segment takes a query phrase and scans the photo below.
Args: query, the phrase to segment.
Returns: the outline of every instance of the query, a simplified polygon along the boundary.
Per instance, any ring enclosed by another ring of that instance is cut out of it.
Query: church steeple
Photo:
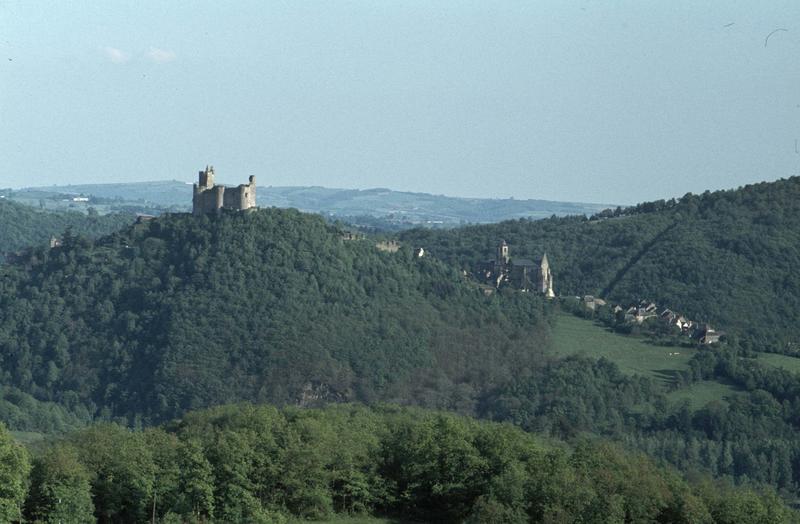
[[[544,294],[548,298],[554,298],[555,294],[553,288],[553,280],[552,273],[549,266],[549,262],[546,253],[544,253],[540,262],[538,284],[538,291]]]
[[[507,265],[509,261],[509,249],[508,245],[505,240],[502,240],[498,247],[497,252],[496,264],[500,265]]]

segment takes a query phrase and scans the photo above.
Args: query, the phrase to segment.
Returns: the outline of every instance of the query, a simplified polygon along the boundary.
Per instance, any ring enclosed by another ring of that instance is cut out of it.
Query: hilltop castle
[[[256,207],[256,184],[254,176],[250,176],[248,184],[242,184],[234,188],[227,188],[221,185],[214,185],[214,171],[213,166],[206,166],[205,170],[199,172],[199,182],[193,186],[193,215],[200,215],[210,213],[219,213],[222,209],[243,210]]]
[[[485,281],[497,288],[504,284],[510,285],[517,289],[524,291],[532,291],[543,294],[548,298],[555,297],[553,286],[553,278],[548,259],[545,253],[537,264],[528,259],[509,257],[509,245],[503,239],[498,247],[495,259],[487,261],[483,264],[480,273]]]

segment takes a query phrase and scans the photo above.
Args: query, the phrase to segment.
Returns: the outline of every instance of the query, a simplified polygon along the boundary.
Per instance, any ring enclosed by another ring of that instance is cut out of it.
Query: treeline
[[[513,423],[527,430],[570,441],[588,434],[597,435],[622,443],[629,449],[637,449],[673,465],[685,473],[700,472],[730,479],[744,485],[768,484],[779,490],[789,500],[797,500],[800,478],[800,375],[761,364],[758,358],[740,349],[727,345],[714,349],[702,348],[690,362],[690,370],[676,373],[676,388],[689,388],[703,381],[715,381],[732,386],[728,396],[694,407],[688,400],[674,401],[663,387],[647,377],[623,375],[615,364],[607,360],[575,356],[562,359],[546,359],[527,376],[518,377],[495,389],[481,401],[478,412],[481,417]]]
[[[70,230],[75,234],[96,238],[119,230],[131,224],[136,217],[131,214],[116,214],[100,216],[96,214],[88,215],[77,212],[59,212],[41,211],[22,204],[0,199],[0,258],[19,251],[30,246],[45,246],[52,236],[61,237],[66,230]]]
[[[590,219],[583,217],[554,218],[536,221],[523,220],[444,231],[414,230],[398,235],[402,239],[423,247],[435,256],[466,270],[473,270],[481,260],[493,258],[497,244],[503,238],[509,243],[512,257],[533,257],[547,252],[555,279],[556,293],[565,296],[591,294],[625,304],[644,299],[651,300],[730,333],[758,350],[795,354],[800,350],[800,338],[796,327],[800,322],[800,273],[794,270],[800,263],[800,176],[788,179],[746,186],[736,190],[689,194],[677,200],[646,203],[628,209],[602,213]]]
[[[286,522],[288,518],[325,519],[335,514],[399,516],[426,522],[577,522],[764,523],[793,521],[797,518],[774,493],[734,487],[702,477],[689,484],[673,471],[657,466],[643,455],[628,453],[607,443],[585,441],[572,449],[544,441],[511,426],[487,423],[440,413],[392,407],[368,408],[344,405],[318,410],[289,409],[236,405],[189,413],[182,419],[160,428],[133,431],[111,424],[94,426],[36,448],[32,454],[18,445],[0,427],[0,518],[6,522],[240,522],[263,523]]]
[[[59,248],[32,250],[12,265],[0,267],[0,382],[44,402],[56,402],[83,418],[85,414],[106,420],[118,417],[134,425],[175,417],[190,409],[241,400],[310,405],[326,401],[385,400],[472,413],[483,392],[535,366],[549,337],[544,302],[531,294],[485,297],[456,271],[431,257],[414,258],[409,247],[397,253],[379,252],[371,241],[343,241],[341,231],[316,216],[287,210],[269,209],[215,216],[176,215],[158,218],[95,241],[68,234]]]

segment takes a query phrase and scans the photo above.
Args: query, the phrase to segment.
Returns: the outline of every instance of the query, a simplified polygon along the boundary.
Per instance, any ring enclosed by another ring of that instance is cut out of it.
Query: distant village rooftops
[[[718,331],[713,329],[710,324],[706,323],[701,324],[688,319],[683,315],[668,308],[660,311],[656,303],[644,299],[637,304],[626,308],[616,304],[611,306],[611,311],[620,321],[630,325],[641,325],[649,321],[657,321],[677,329],[682,335],[687,336],[703,344],[713,344],[719,342],[726,335],[724,331]],[[605,300],[589,295],[582,297],[577,297],[588,310],[596,311],[599,307],[608,305]]]

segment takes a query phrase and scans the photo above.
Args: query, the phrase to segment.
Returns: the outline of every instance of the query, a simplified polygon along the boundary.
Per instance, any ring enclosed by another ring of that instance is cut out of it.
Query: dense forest
[[[0,198],[0,261],[3,255],[16,252],[26,247],[46,245],[52,236],[61,237],[66,230],[71,230],[74,234],[95,238],[120,230],[134,221],[134,215],[116,214],[100,216],[94,213],[88,215],[77,212],[58,212],[40,211],[28,206]]]
[[[337,514],[399,516],[405,521],[497,523],[551,522],[556,523],[652,522],[740,524],[790,522],[796,518],[771,490],[756,491],[700,476],[688,483],[672,470],[658,466],[641,454],[628,452],[607,443],[585,440],[571,448],[536,437],[510,425],[493,424],[441,413],[390,407],[366,408],[344,405],[319,410],[235,405],[188,413],[181,419],[160,427],[135,432],[113,424],[99,424],[44,444],[31,453],[13,442],[0,425],[0,517],[3,521],[62,522],[225,522],[280,523],[292,518],[319,520]]]
[[[423,247],[435,256],[458,267],[471,271],[482,261],[492,258],[501,239],[508,241],[512,256],[532,258],[547,252],[556,283],[556,293],[563,296],[592,294],[623,304],[651,300],[733,334],[743,343],[760,350],[792,354],[800,351],[800,274],[796,269],[800,264],[800,176],[774,182],[749,185],[736,190],[688,194],[677,200],[650,202],[626,209],[608,210],[589,219],[584,217],[553,218],[539,221],[521,220],[442,231],[414,230],[399,235],[402,240]]]
[[[529,376],[510,381],[482,400],[479,413],[481,417],[510,422],[530,431],[572,441],[587,435],[597,435],[615,441],[669,463],[688,474],[699,472],[732,479],[747,485],[772,485],[793,502],[797,500],[800,478],[800,376],[783,370],[765,367],[734,348],[701,350],[691,362],[691,369],[680,377],[679,387],[687,387],[698,380],[714,380],[737,386],[736,394],[726,399],[715,399],[700,407],[692,407],[689,401],[673,401],[661,385],[648,378],[623,374],[613,362],[582,357],[550,359]]]
[[[317,216],[291,211],[270,209],[216,216],[173,215],[136,225],[96,241],[68,234],[59,248],[39,248],[0,270],[0,383],[40,402],[56,402],[81,419],[121,417],[132,423],[161,421],[195,408],[242,400],[308,405],[323,401],[396,401],[470,412],[481,393],[534,366],[548,337],[543,301],[531,295],[485,297],[453,269],[432,258],[414,258],[409,248],[392,254],[377,250],[373,241],[343,241],[340,231]]]
[[[798,278],[791,272],[798,249],[790,196],[800,182],[792,180],[608,212],[599,217],[521,221],[442,232],[416,231],[406,234],[397,253],[378,251],[373,239],[346,240],[340,229],[317,216],[277,208],[201,217],[167,215],[93,240],[66,230],[61,247],[28,249],[0,268],[0,416],[10,429],[69,436],[62,444],[111,432],[134,440],[157,430],[126,432],[114,424],[140,429],[180,417],[190,410],[243,400],[304,407],[343,402],[412,404],[512,423],[523,429],[580,447],[587,437],[612,440],[622,447],[609,453],[622,456],[635,450],[676,467],[689,480],[711,476],[750,490],[775,489],[788,501],[795,502],[800,484],[800,383],[798,375],[760,365],[752,349],[790,352],[794,333],[788,323],[799,311],[787,294]],[[670,387],[683,388],[706,379],[735,386],[738,395],[697,408],[670,400],[667,389],[645,377],[624,375],[612,362],[583,357],[558,358],[551,353],[551,330],[562,303],[506,289],[488,296],[459,270],[493,255],[496,238],[506,238],[515,254],[533,257],[547,250],[561,295],[596,293],[622,302],[650,298],[734,333],[722,347],[701,349]],[[76,443],[66,457],[48,459],[82,465],[96,516],[119,521],[99,505],[94,471]],[[729,522],[716,513],[712,484],[692,482],[688,488],[711,517],[697,520]],[[485,511],[500,511],[512,521],[543,518],[545,510],[491,502]],[[254,486],[257,512],[307,514],[284,500],[266,499]],[[395,494],[371,495],[365,508],[384,513],[407,511]],[[723,232],[739,238],[762,267],[728,254]],[[335,486],[322,495],[324,512],[350,510]],[[444,518],[458,521],[485,509],[477,497]],[[186,505],[158,506],[159,515],[187,515]],[[224,519],[217,493],[203,515]],[[659,265],[687,264],[682,281]],[[44,472],[35,460],[29,481],[32,490]],[[167,422],[166,433],[180,439],[178,426]],[[743,305],[742,293],[766,290]],[[413,247],[423,246],[430,255],[414,257]],[[152,493],[145,490],[138,500],[152,505]],[[301,417],[291,409],[274,417]],[[79,428],[101,422],[113,423],[85,430]],[[736,307],[741,315],[727,322]],[[759,282],[745,278],[759,272]]]
[[[680,374],[673,387],[688,387],[696,381],[711,380],[737,387],[738,395],[693,410],[688,403],[669,402],[662,388],[644,378],[624,376],[612,363],[579,359],[551,360],[527,377],[517,378],[498,388],[480,404],[482,416],[515,422],[523,427],[569,438],[586,432],[604,435],[690,471],[701,470],[747,482],[766,482],[796,496],[800,478],[800,379],[794,373],[761,365],[753,350],[797,354],[800,278],[794,268],[800,263],[800,177],[771,183],[757,184],[736,190],[685,196],[681,200],[646,203],[629,209],[610,210],[592,218],[556,218],[540,221],[516,221],[444,231],[417,230],[401,234],[402,241],[422,246],[433,255],[468,271],[493,256],[499,239],[505,239],[518,256],[533,257],[547,251],[559,295],[566,296],[594,294],[625,305],[648,299],[729,332],[728,342],[721,348],[701,350],[691,363],[691,371]]]

